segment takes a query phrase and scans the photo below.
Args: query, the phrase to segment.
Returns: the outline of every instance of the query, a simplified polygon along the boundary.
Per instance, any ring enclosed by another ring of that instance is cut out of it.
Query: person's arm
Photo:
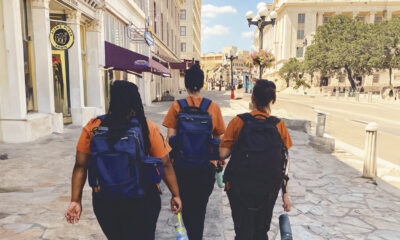
[[[164,174],[163,179],[170,191],[172,195],[171,202],[171,211],[176,214],[182,210],[182,204],[179,193],[179,190],[176,177],[174,170],[174,169],[168,155],[167,155],[163,157],[162,158],[164,169]]]
[[[167,133],[167,141],[169,141],[169,138],[173,136],[176,136],[177,132],[177,130],[173,128],[168,128]]]
[[[65,216],[68,222],[72,224],[80,222],[79,221],[82,210],[81,199],[82,201],[82,193],[84,185],[86,181],[87,175],[87,167],[90,155],[88,154],[77,151],[76,156],[76,161],[73,169],[72,180],[72,184],[71,191],[72,189],[71,197],[71,201],[70,205],[66,211]]]
[[[231,149],[229,148],[224,147],[220,147],[220,160],[223,161],[228,158],[231,154]]]

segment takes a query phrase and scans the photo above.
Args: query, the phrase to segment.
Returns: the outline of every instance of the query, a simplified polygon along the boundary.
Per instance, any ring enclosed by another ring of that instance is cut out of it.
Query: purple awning
[[[113,68],[117,70],[126,71],[130,71],[138,73],[147,72],[152,72],[156,74],[165,75],[170,75],[169,69],[164,66],[156,61],[148,57],[125,48],[116,45],[109,42],[105,41],[105,62],[106,68]]]

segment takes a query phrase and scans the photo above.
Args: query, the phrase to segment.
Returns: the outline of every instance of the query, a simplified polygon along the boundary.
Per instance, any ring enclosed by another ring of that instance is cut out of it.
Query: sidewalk
[[[303,132],[290,131],[295,145],[291,150],[290,189],[293,206],[290,216],[295,240],[330,239],[388,239],[392,240],[400,239],[400,190],[394,189],[390,192],[384,189],[390,188],[383,183],[376,184],[360,177],[361,173],[338,160],[335,156],[319,152],[308,145],[309,136]],[[7,152],[9,160],[0,160],[0,168],[2,172],[0,176],[0,239],[105,239],[99,227],[92,210],[90,188],[85,186],[83,197],[83,212],[81,222],[77,225],[70,225],[65,222],[63,214],[70,200],[70,179],[74,161],[75,147],[81,128],[67,126],[64,134],[55,134],[27,144],[0,144],[0,155]],[[230,215],[230,209],[224,192],[216,186],[208,206],[204,239],[233,240],[233,225]],[[156,239],[174,239],[174,230],[169,220],[171,216],[169,205],[170,194],[163,184],[162,207],[157,227]],[[230,101],[226,92],[212,92],[205,94],[220,104],[226,123],[238,113],[247,111],[246,104],[241,100]],[[163,102],[146,108],[147,117],[160,125],[171,102]],[[280,198],[277,203],[269,236],[273,239],[280,239],[278,231],[278,217],[282,210]],[[164,134],[167,129],[160,127]]]

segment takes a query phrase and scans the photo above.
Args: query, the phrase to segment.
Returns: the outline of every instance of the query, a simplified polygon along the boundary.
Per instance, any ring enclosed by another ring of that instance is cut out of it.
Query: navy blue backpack
[[[111,147],[107,139],[108,128],[101,125],[93,130],[93,137],[90,144],[91,148],[91,157],[88,168],[88,174],[89,184],[97,194],[105,197],[114,199],[131,198],[139,198],[143,196],[145,192],[144,190],[152,184],[157,184],[161,182],[163,171],[162,159],[148,156],[145,155],[141,127],[137,119],[133,118],[130,123],[130,127],[126,133]],[[105,116],[100,116],[99,119],[104,120]]]
[[[180,168],[191,169],[195,169],[206,168],[210,160],[217,160],[218,157],[212,155],[218,155],[218,149],[219,139],[212,139],[212,133],[213,125],[211,116],[207,111],[212,101],[204,97],[199,107],[188,106],[186,99],[178,100],[181,110],[178,116],[177,131],[177,135],[169,140],[173,149],[172,156],[174,159],[174,165]]]

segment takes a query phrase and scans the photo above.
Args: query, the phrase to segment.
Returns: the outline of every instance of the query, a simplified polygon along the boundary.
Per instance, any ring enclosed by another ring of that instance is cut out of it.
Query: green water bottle
[[[218,162],[216,170],[216,175],[217,183],[220,188],[224,188],[225,187],[225,183],[223,181],[223,168]]]

